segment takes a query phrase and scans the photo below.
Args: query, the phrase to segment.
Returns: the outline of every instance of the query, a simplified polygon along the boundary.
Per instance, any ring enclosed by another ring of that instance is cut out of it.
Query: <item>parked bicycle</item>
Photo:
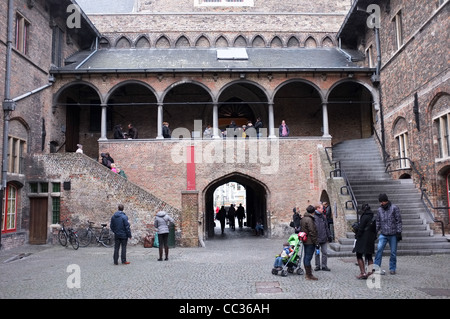
[[[70,227],[66,229],[64,222],[60,222],[61,226],[61,228],[58,232],[58,240],[61,245],[65,247],[67,247],[68,243],[70,243],[72,247],[76,250],[79,248],[79,241],[78,237],[77,232],[72,229],[74,228],[70,228]],[[65,221],[68,222],[68,219]]]
[[[106,228],[107,224],[101,224],[102,227],[93,227],[94,222],[88,221],[88,227],[85,229],[79,231],[80,246],[86,247],[92,243],[95,237],[97,244],[101,244],[106,247],[112,247],[114,244],[114,234],[107,226]],[[95,229],[101,229],[97,236]]]

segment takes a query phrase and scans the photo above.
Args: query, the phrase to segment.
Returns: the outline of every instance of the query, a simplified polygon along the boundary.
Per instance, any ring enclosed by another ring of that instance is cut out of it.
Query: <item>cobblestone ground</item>
[[[414,256],[399,256],[397,275],[374,276],[374,280],[357,280],[358,268],[355,264],[355,258],[329,257],[330,272],[318,271],[314,273],[319,281],[306,281],[304,275],[290,274],[285,277],[271,273],[275,255],[281,250],[283,239],[271,239],[253,236],[244,230],[232,231],[226,228],[226,234],[204,242],[206,247],[192,248],[170,248],[169,261],[157,261],[158,249],[139,246],[128,246],[129,265],[113,265],[112,258],[113,249],[94,246],[75,250],[57,245],[28,246],[0,252],[0,299],[45,299],[50,298],[67,299],[71,298],[84,299],[139,299],[143,298],[160,299],[301,299],[361,298],[378,299],[450,299],[450,255]],[[388,267],[388,257],[384,257],[382,266]]]

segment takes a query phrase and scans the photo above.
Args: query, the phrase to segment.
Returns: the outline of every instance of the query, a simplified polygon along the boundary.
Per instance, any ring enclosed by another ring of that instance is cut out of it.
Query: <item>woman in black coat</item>
[[[353,252],[356,252],[357,262],[360,269],[360,275],[357,276],[358,279],[366,279],[372,272],[373,262],[372,255],[374,254],[374,250],[376,237],[376,225],[373,212],[371,210],[369,204],[363,204],[362,209],[362,214],[360,218],[360,224],[357,232],[355,236],[356,242]],[[368,262],[368,272],[365,271],[365,263],[363,259],[363,254]]]

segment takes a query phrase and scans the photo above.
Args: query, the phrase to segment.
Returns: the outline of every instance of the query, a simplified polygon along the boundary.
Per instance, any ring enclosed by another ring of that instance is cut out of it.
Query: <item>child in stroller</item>
[[[303,242],[299,239],[302,233],[297,234],[293,234],[289,237],[288,242],[283,245],[283,251],[278,255],[276,257],[273,269],[272,270],[272,274],[277,275],[280,270],[281,272],[281,276],[287,276],[287,273],[293,273],[296,271],[298,275],[303,275],[303,270],[300,266],[301,262],[301,258],[303,250]]]

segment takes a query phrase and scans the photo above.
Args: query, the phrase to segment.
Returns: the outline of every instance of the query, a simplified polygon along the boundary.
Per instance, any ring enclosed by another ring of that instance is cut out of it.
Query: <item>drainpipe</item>
[[[7,46],[6,53],[5,76],[4,99],[2,105],[4,113],[3,124],[3,134],[2,157],[2,179],[0,187],[0,199],[2,202],[1,209],[2,207],[2,213],[0,213],[0,229],[2,228],[3,222],[2,217],[5,203],[3,200],[5,192],[7,181],[8,136],[9,132],[9,124],[11,112],[15,109],[15,102],[10,97],[11,66],[12,43],[13,39],[13,13],[14,11],[13,0],[8,0],[7,25]],[[1,248],[1,229],[0,231],[0,250]]]
[[[386,165],[386,160],[385,156],[386,152],[385,131],[384,122],[384,116],[382,102],[382,92],[380,80],[381,64],[381,48],[379,31],[379,27],[375,26],[374,27],[375,39],[376,43],[377,59],[376,71],[372,78],[372,81],[377,88],[378,88],[379,94],[380,121],[381,133],[381,139],[383,151],[383,158]]]

